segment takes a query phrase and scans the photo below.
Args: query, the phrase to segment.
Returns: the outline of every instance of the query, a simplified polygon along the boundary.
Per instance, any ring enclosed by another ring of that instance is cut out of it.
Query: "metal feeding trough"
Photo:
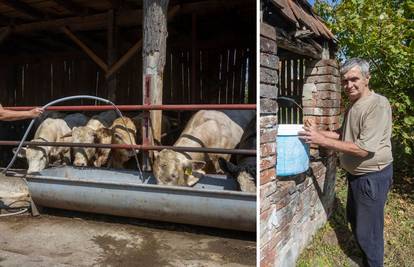
[[[108,169],[86,168],[79,168],[68,166],[45,169],[36,175],[23,175],[27,181],[30,193],[34,202],[40,206],[112,215],[189,224],[245,231],[256,231],[256,194],[237,191],[237,185],[235,180],[222,175],[207,175],[200,179],[199,183],[192,188],[156,185],[155,179],[151,173],[143,173],[143,180],[136,171]]]

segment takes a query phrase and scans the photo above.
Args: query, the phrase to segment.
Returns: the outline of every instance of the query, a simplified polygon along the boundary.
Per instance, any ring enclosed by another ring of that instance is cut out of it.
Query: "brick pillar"
[[[341,96],[340,75],[338,62],[335,60],[329,59],[309,61],[306,67],[306,75],[302,98],[304,119],[311,119],[317,124],[319,129],[326,130],[335,130],[340,128],[341,104]],[[311,155],[318,157],[333,153],[322,149],[319,151],[317,146],[311,146]]]
[[[312,146],[311,153],[316,159],[310,162],[310,173],[287,177],[278,177],[269,184],[276,185],[276,191],[269,193],[262,193],[261,198],[262,202],[261,219],[265,219],[261,224],[261,238],[262,260],[263,266],[269,265],[274,266],[295,266],[296,261],[302,251],[306,247],[317,230],[325,224],[333,209],[335,192],[336,155],[330,151],[324,151]],[[305,83],[303,89],[303,103],[305,118],[313,118],[318,124],[320,128],[333,130],[339,128],[340,110],[340,90],[338,64],[335,60],[320,60],[311,62],[307,65]],[[262,190],[268,184],[262,184]]]
[[[276,160],[277,111],[278,107],[276,102],[278,89],[277,88],[278,79],[279,59],[277,56],[276,35],[275,29],[269,25],[261,23],[260,50],[260,198],[261,202],[260,213],[260,231],[261,257],[260,262],[261,266],[273,266],[275,260],[276,252],[275,248],[277,240],[273,238],[274,232],[275,206],[272,201],[272,196],[276,190],[276,172],[275,168]]]

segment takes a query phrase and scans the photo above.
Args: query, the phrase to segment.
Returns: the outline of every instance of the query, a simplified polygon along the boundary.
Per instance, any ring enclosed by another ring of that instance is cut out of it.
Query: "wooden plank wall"
[[[196,71],[197,83],[195,88],[191,89],[191,50],[173,50],[168,52],[167,62],[164,75],[164,104],[217,103],[255,103],[256,97],[256,90],[254,61],[255,57],[251,50],[244,48],[229,48],[227,49],[212,49],[199,51],[199,64]],[[56,61],[49,63],[35,63],[19,65],[0,64],[0,103],[5,106],[43,105],[52,100],[71,95],[86,94],[107,98],[108,94],[103,74],[94,63],[87,59],[72,59],[74,60]],[[142,60],[141,55],[137,54],[118,72],[117,104],[142,104],[141,94],[142,82]],[[94,104],[89,100],[75,100],[61,105]]]
[[[302,97],[303,88],[305,73],[305,59],[280,59],[280,68],[279,89],[278,96],[284,96],[292,98],[300,105],[302,105],[301,101]],[[279,107],[278,120],[279,118],[279,124],[303,124],[303,111],[295,105],[292,107]]]

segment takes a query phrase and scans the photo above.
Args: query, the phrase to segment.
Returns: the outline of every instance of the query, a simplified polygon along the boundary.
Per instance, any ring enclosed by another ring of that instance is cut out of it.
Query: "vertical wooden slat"
[[[216,103],[216,104],[220,103],[219,99],[221,87],[222,87],[221,80],[220,81],[221,69],[220,65],[221,63],[221,52],[217,50],[213,50],[215,51],[210,52],[210,55],[207,67],[205,68],[209,69],[208,73],[209,73],[208,77],[210,78],[211,76],[211,80],[206,80],[208,81],[207,86],[206,95],[208,95],[210,100],[209,102],[212,103]]]
[[[191,77],[190,86],[192,93],[191,98],[191,102],[194,104],[200,103],[199,88],[198,84],[197,84],[199,73],[198,74],[199,64],[199,51],[197,45],[197,16],[194,12],[192,15],[192,21],[191,42]]]
[[[5,84],[5,66],[3,65],[1,66],[0,67],[0,104],[3,104],[1,105],[6,106],[7,104],[7,92],[8,92],[7,88]]]
[[[164,70],[163,85],[163,103],[165,104],[170,103],[171,95],[171,88],[170,84],[171,74],[171,57],[170,52],[168,47],[167,46],[166,57],[166,62]]]
[[[181,92],[182,92],[181,97],[181,98],[177,100],[183,103],[188,103],[189,94],[188,93],[186,83],[186,75],[187,71],[186,64],[186,51],[182,50],[184,51],[181,51],[181,56],[180,60],[181,64],[181,82],[180,80]]]
[[[15,85],[14,91],[15,90],[16,103],[21,103],[23,104],[25,99],[24,92],[23,87],[22,89],[23,83],[21,78],[22,76],[22,67],[19,65],[13,65],[8,67],[10,68],[12,75],[12,79],[14,80],[13,84]]]
[[[37,105],[40,93],[33,94],[34,91],[38,91],[39,90],[36,86],[34,79],[33,80],[34,74],[34,70],[37,68],[34,68],[34,64],[27,64],[25,70],[26,75],[25,76],[25,83],[26,99],[24,105]]]
[[[184,61],[184,72],[185,70],[184,77],[184,83],[186,95],[186,103],[191,103],[192,98],[191,81],[191,66],[190,55],[190,51],[186,50],[185,49],[184,56],[185,54]]]
[[[42,63],[41,66],[41,73],[40,77],[36,78],[41,81],[39,81],[40,87],[42,91],[42,98],[40,103],[38,104],[42,106],[47,103],[52,99],[50,89],[50,81],[47,77],[50,75],[50,71],[49,67],[47,63]]]
[[[246,98],[246,94],[245,90],[246,86],[246,68],[248,59],[246,50],[245,49],[241,49],[242,53],[241,54],[242,59],[241,70],[241,85],[240,83],[241,89],[240,87],[241,93],[242,103],[247,103],[248,98],[248,94]]]
[[[228,99],[229,97],[229,102],[227,102],[232,104],[235,103],[235,79],[236,71],[235,73],[236,67],[235,61],[236,55],[236,49],[232,49],[234,48],[230,49],[229,68],[229,88],[228,92],[229,94]]]
[[[225,102],[226,104],[230,104],[231,102],[231,64],[232,64],[231,60],[232,56],[232,52],[231,49],[226,49],[226,58],[225,77]]]
[[[293,87],[292,70],[292,61],[293,60],[289,59],[287,61],[287,97],[292,96]],[[292,122],[292,108],[287,108],[287,123],[291,124]]]
[[[181,93],[181,90],[179,82],[180,78],[180,70],[179,59],[179,55],[176,50],[173,50],[172,53],[172,79],[173,85],[172,92],[174,96],[173,99],[173,103],[178,103],[177,99]]]
[[[298,94],[301,98],[303,93],[304,79],[304,73],[305,73],[304,69],[305,63],[305,59],[300,59],[299,63],[299,90]],[[303,124],[303,113],[302,109],[299,109],[299,123],[302,124]]]
[[[232,103],[243,103],[243,100],[241,96],[241,88],[240,84],[241,74],[242,61],[241,54],[242,50],[240,49],[235,49],[235,56],[234,75],[234,102]]]
[[[218,87],[219,87],[217,99],[217,103],[219,104],[224,103],[223,100],[223,91],[225,94],[225,88],[224,75],[223,77],[224,72],[223,69],[225,65],[224,54],[224,50],[219,52],[219,61],[218,68],[219,66],[218,77]]]
[[[256,59],[256,54],[255,49],[249,49],[250,54],[249,67],[249,83],[250,81],[249,88],[249,103],[256,103],[257,88],[256,87],[257,85],[256,80],[257,82],[256,68],[257,64]]]
[[[203,82],[204,80],[204,66],[205,62],[204,61],[206,58],[206,51],[204,51],[200,49],[198,54],[199,58],[198,73],[199,71],[199,80],[197,81],[199,90],[200,103],[206,103],[206,100],[203,92],[204,88]]]
[[[292,95],[297,96],[299,96],[298,91],[299,93],[298,84],[298,59],[294,59],[293,62],[293,86]],[[297,124],[299,123],[298,113],[298,109],[300,109],[295,105],[294,104],[292,111],[293,118],[292,123]]]
[[[281,62],[282,63],[281,65],[280,80],[279,95],[281,96],[285,96],[286,94],[286,60],[283,59]],[[279,107],[279,123],[281,124],[286,123],[285,118],[285,108],[281,107],[280,109]]]
[[[54,62],[53,65],[53,77],[54,93],[56,98],[61,98],[63,95],[63,85],[64,83],[63,78],[64,80],[63,62]]]

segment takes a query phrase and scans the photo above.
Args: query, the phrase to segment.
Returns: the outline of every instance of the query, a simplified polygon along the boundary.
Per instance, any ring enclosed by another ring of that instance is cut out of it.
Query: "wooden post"
[[[108,66],[112,66],[116,62],[117,58],[117,31],[115,17],[115,12],[112,8],[112,10],[108,11],[108,15],[107,42],[107,60]],[[117,80],[116,73],[112,74],[114,75],[108,76],[106,78],[108,89],[108,99],[115,103],[116,99]]]
[[[143,100],[145,104],[147,98],[151,104],[162,104],[163,80],[163,74],[166,61],[166,41],[168,33],[167,30],[167,13],[169,0],[143,0],[143,7],[144,14],[143,19]],[[160,143],[161,139],[161,129],[162,111],[150,111],[150,115],[149,142],[153,144]],[[148,80],[152,81],[149,90],[145,90],[149,88],[148,87]]]

